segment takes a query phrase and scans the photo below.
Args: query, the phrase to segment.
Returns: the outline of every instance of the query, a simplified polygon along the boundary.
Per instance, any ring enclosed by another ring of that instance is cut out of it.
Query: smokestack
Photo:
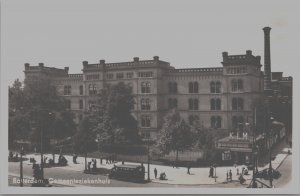
[[[270,45],[270,32],[271,28],[269,27],[265,27],[263,28],[264,34],[264,86],[265,90],[271,90],[271,62]]]

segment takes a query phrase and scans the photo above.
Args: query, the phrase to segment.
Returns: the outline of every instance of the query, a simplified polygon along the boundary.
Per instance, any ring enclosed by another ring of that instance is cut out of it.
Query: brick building
[[[82,74],[68,74],[69,68],[60,69],[44,66],[43,62],[36,66],[30,66],[27,62],[25,65],[25,77],[35,74],[42,74],[46,77],[50,77],[59,94],[65,98],[68,106],[75,114],[75,121],[78,122],[82,119],[84,114],[95,102],[97,91],[102,88],[105,83],[112,84],[123,82],[131,86],[135,99],[135,103],[132,113],[138,121],[141,135],[146,138],[148,137],[155,138],[157,131],[163,124],[163,118],[167,111],[175,107],[187,122],[192,123],[193,119],[198,119],[203,126],[214,130],[227,131],[235,129],[239,122],[253,122],[253,110],[258,99],[263,96],[264,82],[264,76],[261,70],[260,56],[254,56],[249,49],[246,54],[240,55],[230,55],[226,52],[223,52],[223,59],[222,66],[218,67],[181,69],[177,69],[168,62],[160,60],[158,56],[154,56],[152,60],[140,60],[137,56],[131,62],[111,63],[107,63],[101,59],[99,63],[91,64],[86,61],[83,62]],[[276,78],[277,83],[285,83],[292,79],[280,76]]]

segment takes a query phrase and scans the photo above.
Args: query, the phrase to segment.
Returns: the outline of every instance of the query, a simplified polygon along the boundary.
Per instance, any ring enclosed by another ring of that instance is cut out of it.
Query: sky
[[[80,73],[82,68],[82,60],[91,63],[98,63],[100,59],[105,59],[107,63],[114,62],[132,61],[134,57],[138,57],[142,60],[152,59],[153,56],[159,56],[161,60],[167,61],[177,68],[214,67],[221,66],[222,52],[227,51],[229,55],[244,54],[246,50],[251,49],[254,55],[261,55],[263,64],[264,37],[262,27],[271,26],[271,55],[272,71],[283,71],[285,76],[294,76],[297,71],[299,34],[299,2],[290,0],[286,1],[266,0],[262,1],[220,0],[201,1],[157,0],[102,0],[5,0],[1,0],[1,70],[3,79],[10,85],[17,78],[24,79],[24,62],[33,65],[43,62],[46,66],[62,68],[66,66],[70,67],[70,73]]]

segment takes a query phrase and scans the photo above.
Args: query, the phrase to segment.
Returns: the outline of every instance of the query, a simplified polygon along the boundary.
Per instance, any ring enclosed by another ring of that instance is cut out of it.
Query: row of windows
[[[121,79],[125,78],[126,75],[126,78],[133,78],[134,74],[133,72],[127,72],[126,74],[122,72],[118,73],[116,73],[116,79]],[[140,72],[138,73],[138,77],[144,78],[148,78],[153,77],[153,72],[149,71],[145,72]],[[112,73],[108,73],[106,76],[107,79],[112,79],[114,78],[114,74]]]
[[[64,95],[71,95],[72,93],[71,94],[72,89],[71,85],[65,85],[64,88]],[[80,85],[79,87],[79,91],[80,95],[83,95],[83,85]]]
[[[238,67],[236,68],[227,68],[227,74],[237,74],[246,73],[246,68],[244,67],[240,67],[242,68]]]
[[[233,79],[232,82],[232,91],[234,92],[243,90],[243,82],[241,79],[235,80],[237,79]],[[213,93],[221,93],[221,82],[217,81],[212,81],[210,84],[210,92]],[[141,85],[141,93],[150,93],[151,91],[151,83],[149,82],[142,82]],[[198,83],[199,82],[190,82],[189,85],[189,93],[197,93],[199,92]],[[169,93],[173,94],[178,92],[177,87],[177,83],[175,82],[170,82],[168,83],[168,87]],[[88,94],[93,95],[97,94],[97,89],[96,84],[89,84],[88,88],[90,93]],[[71,95],[71,85],[65,85],[64,88],[64,95]],[[83,95],[83,86],[81,85],[79,86],[80,94],[81,95]],[[123,78],[124,77],[123,73],[117,74],[118,79],[119,78]],[[132,73],[127,73],[127,75],[130,75],[134,73]],[[89,75],[92,76],[94,75]]]
[[[100,79],[100,75],[98,74],[92,74],[90,75],[86,75],[86,80],[99,80]]]
[[[212,81],[210,84],[210,93],[221,93],[221,82],[219,81]],[[241,79],[235,80],[237,79],[233,79],[232,82],[232,91],[234,92],[243,90],[243,82]],[[199,86],[198,82],[189,82],[189,93],[199,93]],[[168,92],[171,93],[176,93],[178,92],[177,87],[177,83],[175,82],[169,82],[168,85]]]
[[[244,103],[242,98],[233,98],[232,101],[232,110],[243,110],[243,105]],[[217,98],[214,98],[210,100],[210,109],[213,110],[221,110],[221,99]],[[188,102],[189,106],[189,110],[198,110],[199,108],[199,103],[198,99],[189,99]],[[168,101],[168,108],[170,109],[177,108],[177,99],[175,98],[169,98]]]
[[[232,110],[243,110],[243,99],[241,98],[233,98],[232,101]],[[213,110],[221,110],[221,99],[217,98],[215,99],[211,99],[210,102],[210,109]],[[141,110],[151,110],[151,106],[150,99],[148,98],[144,98],[142,99],[141,100]],[[199,103],[198,99],[190,99],[188,100],[189,106],[189,110],[198,110],[199,108]],[[170,109],[177,108],[178,106],[178,102],[176,98],[169,98],[168,101],[168,108]],[[83,109],[83,100],[80,99],[79,102],[79,109]],[[67,108],[70,109],[71,109],[71,100],[65,100],[69,103],[67,103]],[[95,103],[91,101],[89,101],[89,108]]]

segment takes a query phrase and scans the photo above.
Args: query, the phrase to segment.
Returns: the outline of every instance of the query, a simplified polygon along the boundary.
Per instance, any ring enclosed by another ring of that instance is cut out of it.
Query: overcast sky
[[[153,0],[149,1],[135,0],[124,1],[60,0],[1,0],[1,62],[4,79],[10,83],[17,78],[23,79],[24,62],[35,66],[41,61],[47,66],[61,67],[70,66],[70,73],[80,73],[82,68],[82,61],[86,60],[90,63],[97,63],[100,59],[104,59],[108,62],[115,62],[130,61],[136,56],[142,59],[150,59],[157,54],[161,60],[167,61],[177,68],[221,66],[222,52],[227,50],[229,54],[244,54],[246,50],[251,49],[254,55],[261,55],[263,65],[263,26],[271,26],[271,49],[272,71],[283,71],[286,76],[294,76],[298,62],[299,50],[297,44],[299,40],[299,3],[295,1],[233,1],[229,0],[211,1],[195,1]]]

